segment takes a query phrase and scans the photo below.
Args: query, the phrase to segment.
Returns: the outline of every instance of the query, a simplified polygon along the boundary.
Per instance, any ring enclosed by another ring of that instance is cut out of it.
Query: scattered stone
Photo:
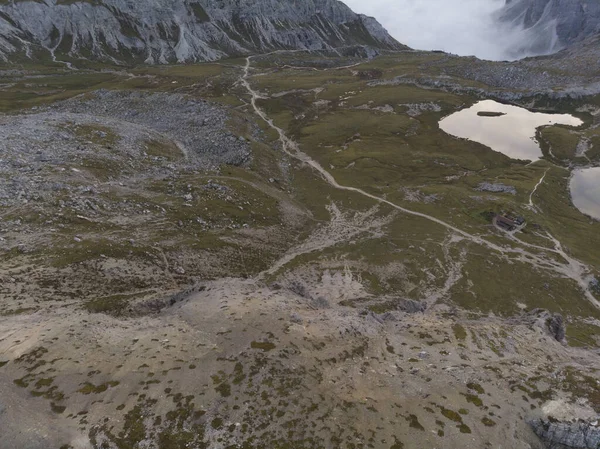
[[[418,313],[422,313],[426,311],[427,307],[426,303],[408,299],[400,299],[398,302],[398,309],[407,313],[411,314]]]
[[[517,318],[518,321],[527,323],[531,326],[535,326],[541,329],[548,334],[558,342],[565,343],[566,331],[564,320],[561,314],[555,313],[553,314],[547,310],[538,308],[531,311],[519,318]]]
[[[407,109],[406,114],[412,117],[416,117],[420,115],[425,112],[440,112],[441,108],[438,104],[432,103],[418,103],[416,104],[404,104],[400,105]]]
[[[516,195],[517,192],[515,187],[506,185],[501,183],[492,183],[484,182],[480,183],[476,189],[478,191],[490,192],[495,193],[506,193]]]
[[[331,306],[329,302],[325,297],[320,296],[316,298],[311,300],[311,305],[316,308],[319,309],[327,309],[331,307]]]
[[[302,283],[298,281],[293,281],[289,283],[288,288],[290,291],[304,298],[308,298],[309,297],[309,293],[305,285],[305,284]]]

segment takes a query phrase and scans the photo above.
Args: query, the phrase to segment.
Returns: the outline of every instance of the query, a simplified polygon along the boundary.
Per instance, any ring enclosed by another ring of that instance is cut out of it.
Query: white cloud
[[[342,0],[355,11],[373,16],[378,19],[397,40],[415,49],[430,50],[440,50],[465,56],[474,55],[484,59],[501,60],[529,55],[533,53],[524,48],[524,54],[515,54],[515,48],[523,49],[523,40],[530,38],[523,30],[500,25],[495,19],[495,14],[505,5],[505,0]]]

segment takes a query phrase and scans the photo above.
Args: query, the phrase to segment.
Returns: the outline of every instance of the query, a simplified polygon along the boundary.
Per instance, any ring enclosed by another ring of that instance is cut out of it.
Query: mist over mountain
[[[505,7],[501,9],[498,18],[502,24],[517,31],[523,36],[521,40],[513,43],[513,52],[531,51],[535,53],[546,53],[553,52],[581,41],[600,32],[600,2],[593,0],[507,0]]]
[[[141,63],[197,62],[284,49],[329,49],[355,45],[390,50],[406,48],[401,43],[420,50],[440,50],[460,55],[471,55],[490,60],[511,60],[554,53],[595,33],[600,29],[600,2],[587,0],[374,0],[367,2],[360,0],[308,0],[303,2],[276,0],[211,2],[207,0],[143,1],[121,0],[70,1],[52,0],[0,0],[0,58],[6,60],[88,59],[115,62]]]
[[[525,57],[555,53],[570,44],[598,31],[600,20],[600,3],[583,0],[385,0],[374,0],[368,3],[361,0],[346,0],[347,4],[357,11],[375,16],[397,40],[417,49],[428,50],[441,50],[465,56],[474,55],[482,59],[499,60],[513,60]]]

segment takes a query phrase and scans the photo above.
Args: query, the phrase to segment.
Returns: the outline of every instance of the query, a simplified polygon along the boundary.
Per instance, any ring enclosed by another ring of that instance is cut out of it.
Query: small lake
[[[600,220],[600,168],[588,168],[574,171],[571,179],[570,186],[571,195],[574,205],[583,213],[596,219]]]
[[[484,100],[467,109],[455,113],[441,120],[439,125],[442,130],[455,137],[464,138],[483,144],[514,159],[536,161],[542,157],[542,152],[538,143],[535,138],[536,128],[547,125],[558,124],[577,126],[583,125],[583,121],[568,114],[549,114],[532,112],[526,109],[515,106],[501,104],[492,100]]]

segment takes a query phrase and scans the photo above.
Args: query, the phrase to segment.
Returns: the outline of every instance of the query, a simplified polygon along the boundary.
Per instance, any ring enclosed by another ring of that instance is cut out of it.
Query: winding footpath
[[[534,188],[530,195],[529,200],[528,208],[537,213],[537,210],[533,202],[533,197],[535,194],[538,188],[540,187],[544,180],[547,174],[550,169],[549,168],[545,170],[544,174]]]
[[[559,263],[558,261],[529,252],[522,248],[504,247],[489,241],[479,236],[471,234],[433,216],[405,208],[385,199],[369,193],[359,188],[341,185],[337,182],[333,176],[316,161],[300,150],[298,144],[289,138],[282,128],[278,127],[257,104],[257,100],[268,98],[263,96],[251,86],[249,81],[252,56],[248,56],[239,81],[251,96],[251,105],[255,113],[274,130],[277,132],[284,152],[289,156],[313,168],[328,184],[337,189],[357,193],[376,202],[387,205],[405,214],[425,219],[437,224],[465,239],[493,250],[505,256],[509,254],[515,256],[519,261],[528,263],[538,268],[551,270],[567,278],[574,280],[580,287],[588,300],[600,309],[600,302],[590,293],[589,284],[591,278],[590,271],[586,265],[567,255],[558,240],[548,234],[547,238],[554,243],[554,248],[547,248],[525,242],[513,236],[512,241],[522,246],[540,251],[552,253],[559,256],[565,260],[566,264]],[[544,178],[542,177],[536,188],[541,184]]]

